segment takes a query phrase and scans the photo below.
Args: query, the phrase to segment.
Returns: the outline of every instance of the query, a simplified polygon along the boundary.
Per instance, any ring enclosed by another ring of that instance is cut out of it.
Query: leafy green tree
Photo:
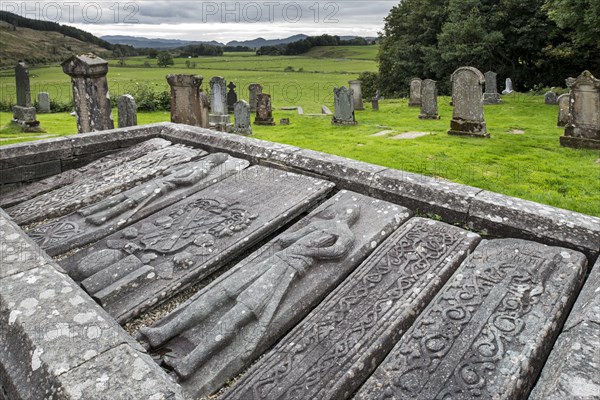
[[[172,55],[167,51],[162,51],[158,53],[157,58],[157,64],[161,67],[166,67],[170,65],[174,65],[174,61]]]
[[[154,59],[157,58],[158,54],[158,50],[152,48],[148,50],[148,58]]]

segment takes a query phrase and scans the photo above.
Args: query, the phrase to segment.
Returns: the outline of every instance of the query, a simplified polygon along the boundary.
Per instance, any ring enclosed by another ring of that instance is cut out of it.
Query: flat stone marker
[[[272,113],[272,109],[271,96],[268,94],[264,94],[262,93],[258,95],[257,102],[257,108],[256,117],[254,123],[256,125],[271,126],[275,125],[274,119]]]
[[[525,399],[541,369],[545,359],[585,276],[586,258],[582,254],[569,250],[516,239],[501,239],[482,242],[475,251],[462,265],[392,350],[387,357],[356,395],[357,400],[380,398],[393,399]]]
[[[142,328],[141,340],[150,342],[153,348],[161,347],[169,350],[162,359],[174,368],[180,383],[192,398],[212,393],[229,379],[236,376],[305,316],[382,242],[410,216],[410,210],[352,192],[342,191],[322,205],[294,226],[254,253],[203,289],[168,316],[150,328]]]
[[[483,103],[487,105],[494,104],[499,104],[503,102],[498,92],[497,87],[497,74],[491,71],[485,72],[485,91],[483,95]]]
[[[566,82],[571,90],[570,106],[569,113],[569,121],[565,128],[564,135],[560,139],[561,145],[569,147],[595,149],[600,150],[600,79],[595,78],[589,71],[584,71],[579,77],[566,79]]]
[[[61,264],[73,279],[81,283],[85,290],[119,322],[124,322],[198,281],[205,278],[263,238],[292,220],[326,195],[334,186],[329,182],[259,166],[254,166],[223,181],[200,191],[181,202],[172,205],[104,239],[64,260]]]
[[[252,133],[251,121],[250,108],[249,104],[245,100],[241,100],[236,102],[234,108],[234,133],[247,135],[251,135]]]
[[[288,118],[281,118],[280,121],[280,125],[290,125],[290,119]]]
[[[153,151],[170,146],[172,142],[162,139],[156,138],[141,143],[94,161],[80,168],[69,170],[33,183],[1,196],[0,199],[0,207],[7,209],[19,203],[24,202],[42,194],[46,193],[61,187],[72,184],[77,180],[81,181],[101,172],[135,159],[139,158]]]
[[[262,93],[263,88],[262,85],[258,84],[259,83],[254,83],[249,85],[249,98],[250,112],[256,112],[257,108],[257,100],[258,94]]]
[[[348,398],[371,374],[383,360],[387,354],[461,263],[480,241],[479,235],[439,222],[415,217],[394,233],[330,295],[249,371],[222,399],[242,399],[246,400],[290,398],[333,400]]]
[[[298,106],[293,106],[291,107],[281,107],[280,110],[285,111],[296,111],[298,108]]]
[[[406,132],[401,134],[391,137],[391,139],[398,140],[406,140],[415,139],[420,137],[432,135],[431,134],[430,132]]]
[[[369,136],[378,137],[388,136],[396,131],[390,130],[384,130]]]
[[[77,209],[97,202],[108,196],[117,192],[126,190],[140,183],[151,179],[172,167],[198,158],[206,153],[202,151],[179,145],[173,145],[147,154],[128,163],[104,170],[84,180],[77,179],[73,184],[67,185],[14,206],[5,211],[20,225],[25,225],[51,218],[64,216]]]
[[[519,129],[511,129],[507,132],[510,134],[515,135],[521,135],[525,134],[525,130]]]
[[[550,105],[554,105],[558,104],[558,98],[556,93],[551,91],[549,92],[547,92],[544,97],[545,104]]]
[[[569,122],[570,98],[570,94],[563,94],[558,97],[558,107],[559,105],[558,116],[557,127],[565,127]]]
[[[352,80],[347,83],[349,83],[349,87],[352,91],[354,100],[354,109],[360,111],[364,110],[363,100],[362,93],[362,81],[358,80]]]
[[[333,114],[329,108],[327,106],[323,105],[322,105],[321,109],[321,113],[325,115],[333,115]]]
[[[154,213],[234,174],[248,167],[249,161],[233,158],[223,153],[214,153],[200,160],[184,164],[173,168],[160,177],[113,196],[61,218],[34,228],[27,232],[49,255],[54,256],[96,241],[112,233],[136,222]]]
[[[410,82],[409,107],[421,107],[421,92],[422,80],[419,78],[413,78]]]
[[[208,120],[206,117],[206,111],[207,106],[202,96],[200,87],[203,81],[203,77],[199,75],[181,74],[168,74],[166,79],[171,89],[171,122],[208,128]]]
[[[334,88],[334,115],[332,119],[332,124],[337,125],[356,125],[357,123],[355,119],[353,91],[344,87],[339,88]]]
[[[119,97],[118,102],[118,127],[121,128],[133,126],[137,126],[137,107],[134,97],[128,94],[127,94]]]
[[[298,106],[297,109],[298,115],[304,115],[304,111],[302,107],[300,106]]]
[[[437,83],[431,79],[427,79],[421,82],[421,112],[418,118],[424,120],[439,120],[440,118],[438,111],[438,98]]]
[[[593,268],[571,312],[565,325],[546,362],[540,378],[530,396],[528,400],[596,399],[600,398],[600,375],[598,371],[600,360],[600,259]]]
[[[454,72],[451,78],[452,86],[453,116],[451,122],[451,127],[447,134],[454,135],[489,138],[485,122],[482,95],[482,86],[485,81],[484,77],[479,70],[471,67],[461,67]]]
[[[513,93],[513,83],[510,77],[505,80],[505,88],[502,92],[503,95],[507,95]]]
[[[51,112],[50,99],[49,94],[46,92],[42,92],[38,93],[38,103],[39,111],[43,113],[46,113]]]

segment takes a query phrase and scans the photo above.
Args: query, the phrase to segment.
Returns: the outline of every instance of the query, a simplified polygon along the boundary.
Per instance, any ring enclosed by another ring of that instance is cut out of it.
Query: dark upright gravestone
[[[569,122],[570,97],[570,93],[560,95],[558,98],[558,104],[559,108],[558,113],[558,118],[557,127],[565,127]]]
[[[126,94],[119,97],[118,102],[118,127],[121,128],[133,126],[137,126],[137,107],[134,97],[128,94]]]
[[[453,117],[451,121],[451,128],[447,133],[451,135],[457,135],[489,138],[484,117],[484,112],[482,96],[482,86],[485,81],[483,74],[477,69],[470,67],[461,67],[454,72],[451,78],[452,84]]]
[[[255,83],[254,83],[249,85],[249,98],[250,112],[256,112],[257,110],[257,104],[258,94],[262,93],[263,88],[261,84]]]
[[[485,91],[483,95],[483,100],[484,104],[500,104],[502,101],[498,92],[497,87],[497,74],[491,71],[485,72]]]
[[[421,103],[421,92],[422,80],[419,78],[413,78],[410,82],[409,107],[420,107]]]
[[[169,74],[166,78],[171,90],[171,122],[208,128],[208,121],[205,117],[203,111],[205,107],[202,100],[200,87],[203,81],[203,77],[198,75],[180,74]]]
[[[228,86],[229,90],[227,94],[227,98],[228,112],[234,112],[234,107],[238,100],[238,97],[236,92],[235,91],[236,85],[232,82],[230,82]]]
[[[422,81],[421,96],[421,112],[418,119],[432,120],[430,119],[440,119],[438,112],[437,87],[437,83],[430,79],[426,79]]]
[[[357,123],[355,119],[354,108],[354,100],[352,90],[345,87],[334,88],[334,115],[332,119],[332,124],[337,125],[356,125]]]
[[[571,90],[571,96],[569,114],[569,121],[565,129],[564,136],[560,137],[561,145],[571,147],[579,148],[600,149],[600,79],[595,78],[589,71],[584,71],[578,78],[570,78],[566,81]]]
[[[268,94],[259,93],[257,97],[257,106],[256,117],[254,123],[255,125],[274,126],[275,124],[274,119],[272,113],[272,109],[271,96]]]
[[[32,107],[31,98],[29,72],[27,64],[24,62],[19,62],[15,67],[16,92],[17,102],[15,106],[13,106],[13,122],[17,123],[25,131],[29,131],[34,132],[39,130],[40,123],[36,119],[36,111],[35,107]]]
[[[93,54],[86,55],[73,56],[61,64],[64,72],[71,77],[77,122],[78,132],[82,133],[114,129],[114,122],[112,116],[112,109],[106,76],[108,69],[108,62]]]
[[[544,97],[545,104],[550,105],[556,105],[558,102],[558,98],[556,93],[552,91],[550,91],[546,93]]]

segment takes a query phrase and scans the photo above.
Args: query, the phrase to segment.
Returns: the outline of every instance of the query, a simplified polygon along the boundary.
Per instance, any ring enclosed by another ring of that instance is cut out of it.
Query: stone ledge
[[[0,170],[18,167],[25,165],[34,164],[68,158],[73,155],[71,141],[63,137],[30,142],[14,144],[4,146],[0,146]]]

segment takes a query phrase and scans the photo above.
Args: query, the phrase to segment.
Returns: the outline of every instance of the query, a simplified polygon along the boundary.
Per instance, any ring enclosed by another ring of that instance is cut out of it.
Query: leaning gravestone
[[[421,112],[418,119],[431,120],[436,119],[440,119],[438,112],[438,102],[437,98],[438,94],[437,89],[437,83],[431,79],[427,79],[422,82],[421,95]]]
[[[119,97],[118,102],[118,127],[121,128],[133,126],[137,126],[137,107],[134,97],[128,94],[126,94]]]
[[[245,100],[241,100],[236,102],[234,108],[234,133],[242,134],[247,135],[251,135],[252,133],[251,121],[250,108],[249,104]]]
[[[272,113],[272,109],[271,96],[268,94],[259,93],[257,97],[257,106],[256,117],[254,123],[256,125],[271,126],[275,125],[274,119]]]
[[[491,71],[485,72],[485,91],[483,95],[483,100],[484,104],[500,104],[502,101],[498,92],[497,87],[497,74]]]
[[[570,95],[570,93],[560,95],[558,98],[558,104],[559,108],[558,113],[558,118],[557,127],[565,127],[569,122]]]
[[[454,72],[451,78],[452,84],[452,99],[454,107],[451,123],[451,128],[447,133],[451,135],[456,135],[489,138],[484,117],[484,112],[482,96],[482,86],[485,81],[483,74],[477,69],[470,67],[461,67]]]
[[[38,103],[39,111],[43,113],[46,113],[51,112],[51,108],[49,94],[46,92],[42,92],[38,93]]]
[[[547,92],[544,97],[545,104],[550,105],[554,105],[558,104],[558,98],[556,93],[551,91],[549,92]]]
[[[259,166],[254,166],[200,191],[181,202],[172,205],[104,239],[64,260],[61,264],[69,274],[75,280],[119,322],[124,322],[198,281],[205,278],[273,232],[285,225],[322,199],[334,187],[329,182]]]
[[[198,75],[180,74],[170,74],[165,77],[171,89],[171,122],[208,128],[208,120],[205,116],[203,111],[205,106],[201,97],[201,91],[200,87],[203,81],[203,77]]]
[[[227,100],[228,112],[234,112],[234,107],[238,100],[238,97],[236,91],[235,93],[235,89],[237,86],[232,82],[230,82],[228,86],[229,90],[227,94]]]
[[[352,80],[350,81],[349,82],[349,87],[352,91],[353,92],[354,104],[354,109],[359,111],[364,110],[363,100],[362,93],[362,81],[358,80]]]
[[[112,116],[112,110],[106,75],[108,71],[108,62],[93,54],[86,55],[73,56],[61,64],[63,71],[71,77],[78,131],[79,133],[83,133],[114,129],[114,122]]]
[[[506,78],[505,84],[505,88],[502,92],[503,95],[507,95],[513,93],[513,84],[511,78]]]
[[[122,229],[168,206],[184,199],[203,189],[228,177],[244,169],[249,165],[248,161],[232,158],[222,153],[214,153],[198,161],[194,161],[174,167],[163,175],[124,192],[114,195],[59,219],[38,226],[28,231],[28,235],[43,249],[50,255],[55,256],[99,240],[118,230]]]
[[[250,112],[256,112],[257,110],[257,104],[258,94],[261,94],[263,89],[262,85],[261,85],[257,83],[254,83],[249,85],[249,98]]]
[[[383,360],[387,354],[461,263],[480,241],[478,235],[443,223],[415,217],[394,233],[323,302],[268,353],[225,395],[224,400],[231,399],[257,400],[261,398],[289,398],[329,400],[344,399],[357,390]],[[311,374],[315,367],[320,369],[318,374]]]
[[[392,398],[399,399],[525,399],[529,393],[551,348],[551,343],[558,332],[585,276],[587,260],[583,254],[570,250],[514,239],[501,239],[482,242],[416,320],[357,394],[355,400]]]
[[[20,225],[26,225],[47,219],[60,217],[87,205],[97,202],[112,194],[125,190],[150,179],[177,165],[193,160],[205,154],[202,150],[188,148],[180,145],[175,145],[151,152],[126,164],[118,165],[110,169],[102,170],[84,180],[77,180],[72,184],[57,189],[16,205],[6,210],[16,223]]]
[[[355,119],[354,108],[354,100],[352,90],[345,87],[334,88],[334,115],[332,119],[332,124],[337,125],[356,125],[357,123]]]
[[[307,314],[352,271],[391,233],[410,216],[410,211],[402,207],[351,192],[342,191],[290,228],[204,288],[176,310],[153,326],[141,329],[141,338],[155,348],[169,349],[163,355],[164,361],[173,368],[185,390],[194,398],[211,393],[229,379],[235,377]]]
[[[210,79],[210,95],[211,113],[209,117],[211,125],[220,126],[230,124],[230,119],[228,113],[226,80],[222,77],[217,76]]]
[[[409,104],[407,104],[411,107],[420,107],[421,103],[421,92],[422,80],[419,78],[413,78],[410,82],[410,87]]]
[[[561,145],[570,147],[579,148],[600,149],[600,79],[595,78],[589,71],[585,71],[577,78],[570,78],[566,80],[567,84],[571,90],[570,106],[569,113],[569,121],[565,128],[564,136],[560,137]]]
[[[26,132],[32,132],[39,131],[40,122],[36,120],[36,111],[35,107],[32,107],[30,88],[29,70],[26,62],[18,62],[15,68],[16,92],[17,102],[15,106],[13,106],[13,122],[21,126],[22,129]]]

